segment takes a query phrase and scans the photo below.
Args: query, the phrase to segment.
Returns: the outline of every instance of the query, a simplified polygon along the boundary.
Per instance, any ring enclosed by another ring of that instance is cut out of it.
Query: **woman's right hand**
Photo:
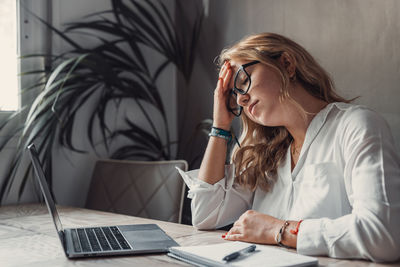
[[[218,80],[216,88],[214,92],[214,96],[213,119],[213,126],[219,128],[226,130],[229,130],[232,122],[235,116],[226,108],[227,99],[229,96],[230,91],[229,86],[231,80],[232,74],[232,69],[230,65],[229,61],[225,61],[220,71]]]

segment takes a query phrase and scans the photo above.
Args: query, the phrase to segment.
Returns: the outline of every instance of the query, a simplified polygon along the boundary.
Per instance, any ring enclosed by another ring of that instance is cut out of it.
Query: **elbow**
[[[388,237],[382,239],[369,249],[368,253],[367,258],[374,262],[391,262],[396,261],[400,259],[400,248],[398,244],[394,243],[392,238]]]
[[[214,204],[212,209],[210,203],[205,203],[204,200],[201,202],[198,201],[198,199],[192,199],[191,206],[192,220],[192,224],[196,229],[201,230],[211,230],[216,228],[217,219],[219,216],[219,205],[220,207],[222,201],[218,201],[215,203],[211,203]]]
[[[193,220],[192,224],[195,229],[200,230],[211,230],[214,228],[210,227],[211,226],[207,224],[208,223],[194,221]]]
[[[400,252],[398,248],[396,247],[387,247],[383,248],[378,248],[375,250],[371,250],[367,258],[374,262],[392,262],[396,261],[400,259]]]
[[[192,211],[192,226],[198,230],[211,230],[215,229],[215,222],[212,222],[211,218],[206,216],[200,216],[194,212]]]
[[[326,248],[329,256],[335,258],[364,259],[376,262],[392,262],[400,259],[400,234],[396,227],[393,227],[393,221],[386,220],[382,217],[378,217],[372,213],[365,213],[363,214],[354,214],[350,215],[344,220],[339,221],[339,224],[331,224],[336,229],[331,229],[329,224],[325,224],[325,227],[328,226],[331,234],[333,233],[340,234],[335,238],[328,237],[324,239],[327,246]]]
[[[372,261],[377,262],[392,262],[400,259],[400,234],[396,228],[392,226],[389,221],[382,220],[382,218],[378,219],[377,217],[370,217],[368,221],[366,218],[359,219],[360,231],[364,232],[361,239],[365,246],[365,252],[364,257]]]

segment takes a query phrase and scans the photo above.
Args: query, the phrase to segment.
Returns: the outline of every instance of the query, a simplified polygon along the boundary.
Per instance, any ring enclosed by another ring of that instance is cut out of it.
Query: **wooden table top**
[[[70,260],[66,258],[57,235],[46,206],[38,204],[26,204],[0,207],[0,266],[36,266],[40,267],[51,266],[148,266],[191,266],[185,263],[175,260],[163,254],[159,254],[132,256],[104,257],[79,259]],[[221,238],[222,231],[198,231],[191,226],[123,215],[71,207],[64,207],[58,206],[58,211],[64,228],[87,226],[117,225],[128,224],[156,223],[178,243],[182,246],[211,244],[227,242]],[[400,266],[400,263],[390,264],[378,264],[367,261],[351,260],[342,260],[325,257],[318,257],[320,266],[366,266],[370,267],[387,266]],[[296,250],[288,250],[294,252]]]

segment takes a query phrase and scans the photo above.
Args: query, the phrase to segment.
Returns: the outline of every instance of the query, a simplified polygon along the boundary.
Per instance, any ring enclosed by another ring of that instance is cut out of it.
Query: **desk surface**
[[[182,262],[173,259],[163,254],[140,256],[125,256],[101,258],[92,258],[72,260],[68,260],[65,256],[46,207],[38,204],[0,207],[0,266],[98,266],[144,266],[148,267],[155,266],[190,266]],[[65,228],[94,225],[100,226],[105,225],[156,223],[182,246],[210,244],[226,242],[221,237],[222,231],[199,231],[190,226],[129,216],[71,207],[58,207],[62,223]],[[366,266],[370,267],[383,266],[400,266],[400,263],[387,265],[374,263],[367,261],[357,261],[341,260],[324,257],[318,257],[320,266]]]

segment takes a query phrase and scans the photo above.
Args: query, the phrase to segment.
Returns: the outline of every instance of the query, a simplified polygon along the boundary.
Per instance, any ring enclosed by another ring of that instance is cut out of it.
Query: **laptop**
[[[179,246],[176,242],[163,231],[158,225],[154,224],[116,225],[112,226],[92,227],[63,228],[54,200],[49,190],[36,148],[32,143],[28,148],[34,169],[36,177],[43,195],[65,253],[68,258],[95,257],[100,256],[123,255],[129,255],[155,253],[164,253],[168,252],[168,248],[174,246]]]

